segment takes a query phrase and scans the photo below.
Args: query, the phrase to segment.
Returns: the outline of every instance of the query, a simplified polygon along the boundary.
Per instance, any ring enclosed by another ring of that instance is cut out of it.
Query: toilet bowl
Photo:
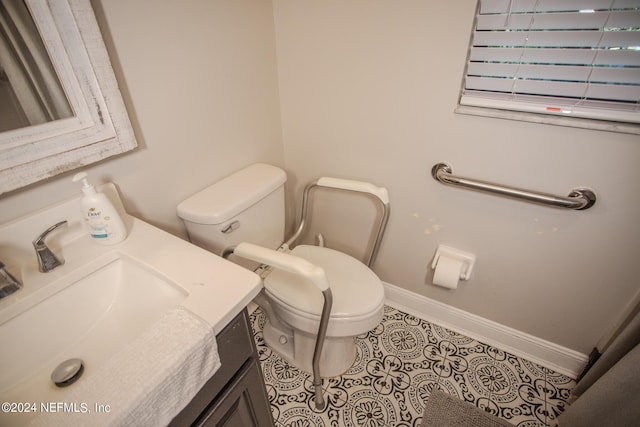
[[[350,368],[356,358],[355,337],[374,329],[382,320],[384,300],[384,288],[379,278],[361,262],[346,254],[328,248],[304,245],[298,245],[290,253],[324,269],[328,278],[333,296],[333,305],[320,362],[320,371],[324,377],[332,377],[342,374]],[[272,321],[265,329],[265,342],[289,361],[307,372],[311,372],[314,346],[323,305],[322,295],[313,285],[298,275],[281,270],[273,270],[264,280],[264,292],[271,300],[278,319],[290,328],[280,328]],[[289,340],[293,334],[293,341]]]
[[[384,289],[380,280],[372,270],[360,261],[346,254],[326,247],[299,245],[290,250],[287,244],[281,246],[284,235],[284,183],[287,177],[281,169],[266,164],[254,164],[208,187],[178,205],[178,215],[184,220],[191,242],[220,255],[241,243],[246,242],[272,249],[279,247],[289,255],[300,258],[324,270],[333,296],[333,302],[320,359],[320,372],[322,377],[338,376],[348,370],[356,359],[356,337],[375,328],[382,320],[384,300]],[[262,271],[264,288],[256,301],[266,312],[267,320],[263,330],[266,344],[290,363],[307,372],[312,372],[312,362],[324,301],[322,292],[301,275],[277,268]],[[339,183],[343,189],[354,190],[353,181],[329,180],[330,183]],[[234,260],[248,268],[259,266],[235,256]],[[374,189],[380,194],[386,194],[386,190],[366,184],[366,190]]]

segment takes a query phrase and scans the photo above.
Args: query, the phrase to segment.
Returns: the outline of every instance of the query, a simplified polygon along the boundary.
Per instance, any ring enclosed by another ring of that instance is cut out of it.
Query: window
[[[464,106],[488,108],[569,117],[573,117],[640,124],[640,0],[480,0],[460,100],[459,112],[464,112]]]

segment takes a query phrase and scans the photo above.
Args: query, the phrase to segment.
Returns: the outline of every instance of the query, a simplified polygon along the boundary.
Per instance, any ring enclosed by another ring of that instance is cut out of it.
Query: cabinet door
[[[197,425],[203,427],[252,427],[273,426],[270,408],[265,398],[264,385],[260,381],[262,377],[258,364],[252,360],[242,370],[240,374],[213,406],[199,421]]]

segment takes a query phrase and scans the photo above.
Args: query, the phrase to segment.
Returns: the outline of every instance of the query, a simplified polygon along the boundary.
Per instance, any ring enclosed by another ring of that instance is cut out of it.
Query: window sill
[[[628,123],[596,120],[557,116],[495,109],[462,105],[458,105],[455,109],[455,113],[469,115],[504,119],[570,127],[612,132],[640,135],[640,125]]]

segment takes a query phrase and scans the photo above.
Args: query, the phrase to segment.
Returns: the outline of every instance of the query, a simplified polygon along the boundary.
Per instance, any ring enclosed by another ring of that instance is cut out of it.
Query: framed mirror
[[[0,122],[0,194],[20,188],[39,181],[134,149],[137,145],[107,52],[89,0],[0,0],[0,112],[4,118]]]

